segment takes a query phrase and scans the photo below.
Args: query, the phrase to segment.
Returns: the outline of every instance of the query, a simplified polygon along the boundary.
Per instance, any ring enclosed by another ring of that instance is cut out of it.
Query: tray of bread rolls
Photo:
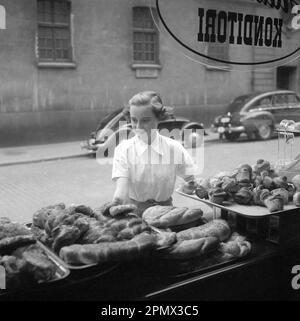
[[[286,176],[281,176],[271,165],[269,161],[258,159],[255,165],[243,164],[231,171],[220,172],[211,177],[189,182],[181,185],[176,191],[180,194],[211,206],[242,215],[252,217],[258,217],[277,214],[287,211],[295,210],[297,211],[300,205],[300,175],[295,175],[290,182]]]
[[[152,251],[159,247],[165,248],[168,241],[166,237],[162,238],[157,236],[150,227],[148,223],[136,214],[137,207],[132,204],[121,205],[111,202],[103,204],[100,208],[92,209],[85,205],[73,205],[67,206],[62,203],[52,205],[42,208],[34,213],[32,222],[30,225],[31,230],[36,236],[40,242],[64,261],[66,265],[73,273],[92,269],[101,273],[107,273],[118,267],[122,262],[148,256]]]
[[[285,211],[296,210],[299,208],[291,202],[285,205],[284,204],[284,209],[277,211],[271,212],[266,208],[262,206],[254,205],[246,205],[238,204],[233,201],[225,201],[221,204],[213,202],[208,199],[199,198],[196,194],[190,195],[192,194],[187,194],[183,192],[179,189],[177,189],[176,192],[183,196],[188,197],[201,202],[212,207],[216,207],[228,211],[245,216],[252,217],[261,217],[281,213]]]

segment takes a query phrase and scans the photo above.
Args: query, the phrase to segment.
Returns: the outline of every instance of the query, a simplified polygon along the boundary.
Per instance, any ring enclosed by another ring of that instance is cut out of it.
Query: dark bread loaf
[[[155,248],[157,237],[145,232],[138,235],[129,241],[110,242],[95,244],[87,244],[83,245],[75,244],[70,246],[64,247],[60,250],[59,256],[67,263],[76,265],[89,264],[101,263],[106,262],[118,262],[133,259],[143,255],[146,251]]]
[[[228,224],[225,220],[217,219],[209,222],[200,226],[189,228],[191,229],[184,230],[177,233],[177,239],[180,240],[184,240],[197,239],[206,237],[210,237],[210,236],[218,238],[221,241],[228,239],[231,234],[231,232],[230,228]]]

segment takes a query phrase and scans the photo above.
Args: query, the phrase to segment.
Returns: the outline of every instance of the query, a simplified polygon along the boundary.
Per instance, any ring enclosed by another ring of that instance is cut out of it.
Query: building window
[[[134,7],[133,10],[133,64],[158,64],[159,45],[158,40],[158,32],[152,16],[152,13],[156,14],[155,9],[147,7]]]
[[[38,0],[37,4],[38,6],[38,56],[39,62],[44,62],[61,63],[72,62],[73,58],[72,56],[71,33],[71,2],[62,0]]]

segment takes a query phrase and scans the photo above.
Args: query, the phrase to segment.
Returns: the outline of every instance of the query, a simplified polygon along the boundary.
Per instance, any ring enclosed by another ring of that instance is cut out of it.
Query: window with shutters
[[[73,61],[73,53],[71,41],[71,2],[63,0],[37,0],[38,10],[38,39],[37,45],[39,62],[52,63],[69,63]]]
[[[151,13],[155,14],[155,10],[148,7],[134,7],[133,10],[133,63],[143,64],[158,64],[159,47],[158,40],[158,32]]]

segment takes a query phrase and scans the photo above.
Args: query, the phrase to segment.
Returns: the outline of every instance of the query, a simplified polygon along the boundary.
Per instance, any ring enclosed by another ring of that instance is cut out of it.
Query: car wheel
[[[235,141],[236,140],[240,137],[240,133],[224,133],[225,136],[227,140],[231,141]]]
[[[257,127],[256,135],[257,139],[262,140],[266,140],[270,139],[273,135],[273,127],[268,124],[267,124],[261,123],[263,124],[259,124]]]
[[[187,132],[184,133],[183,142],[185,147],[188,148],[197,148],[201,146],[203,142],[204,133],[203,135],[202,133],[198,131],[200,130],[198,129],[203,130],[203,128],[198,128],[194,127],[196,128],[189,128],[188,127]]]

